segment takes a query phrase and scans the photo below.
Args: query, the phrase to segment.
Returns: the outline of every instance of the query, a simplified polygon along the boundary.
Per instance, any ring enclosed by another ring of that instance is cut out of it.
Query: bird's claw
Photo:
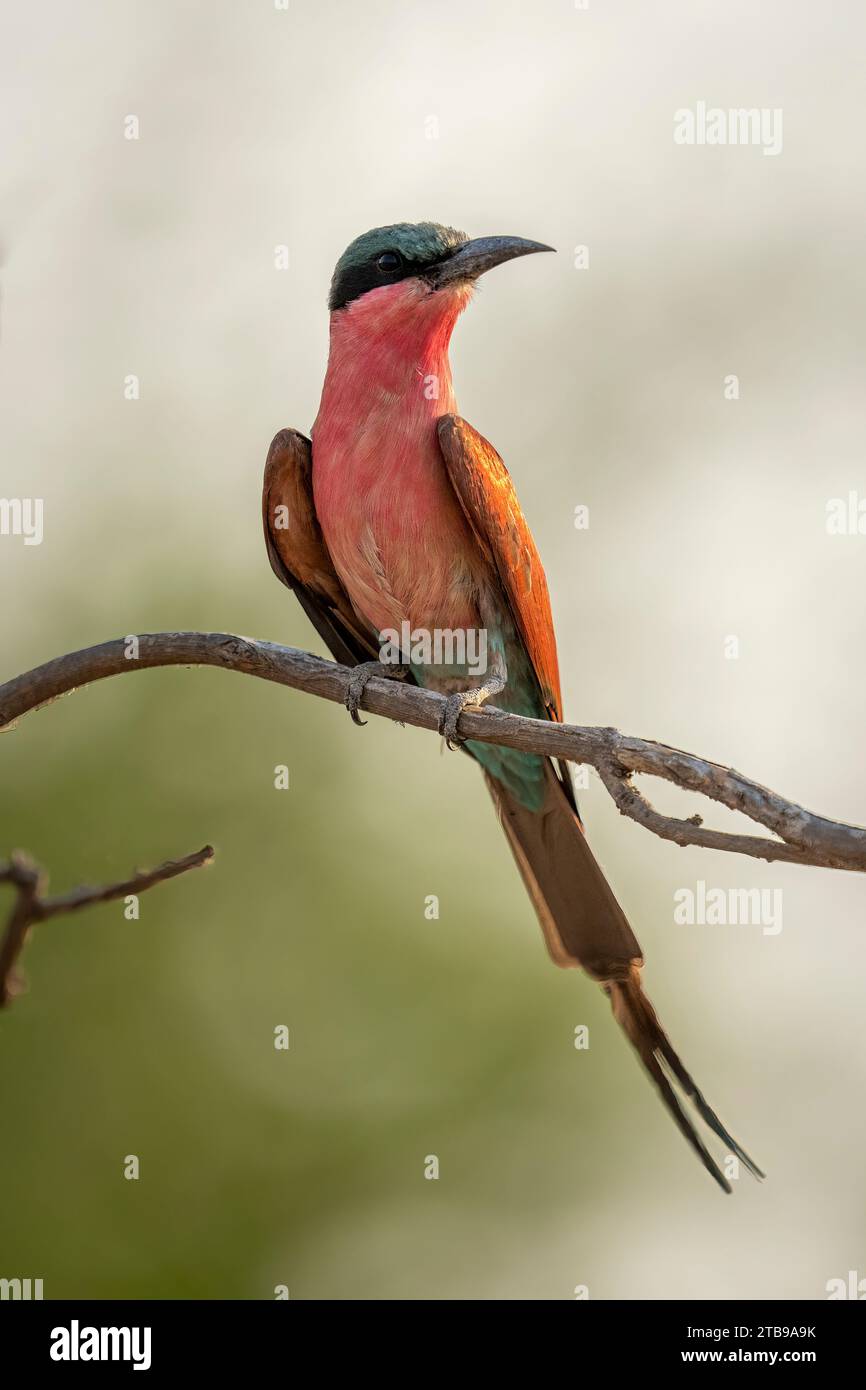
[[[463,747],[466,741],[459,733],[458,728],[459,719],[464,710],[471,707],[480,708],[489,697],[502,689],[502,682],[496,681],[482,687],[449,695],[446,700],[438,726],[438,731],[445,740],[446,746],[450,751],[457,751]]]
[[[364,690],[369,680],[375,677],[400,680],[405,679],[408,673],[409,667],[395,664],[386,665],[377,661],[368,661],[357,665],[353,668],[345,693],[344,704],[353,722],[359,726],[365,726],[368,721],[361,719],[359,712]]]

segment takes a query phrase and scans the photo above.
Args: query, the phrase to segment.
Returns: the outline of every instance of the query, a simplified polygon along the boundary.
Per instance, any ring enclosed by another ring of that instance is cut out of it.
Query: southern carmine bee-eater
[[[448,356],[451,333],[481,274],[511,259],[552,248],[516,237],[467,238],[463,233],[432,223],[392,225],[371,230],[354,241],[337,262],[330,290],[330,354],[312,443],[300,433],[284,429],[274,439],[266,462],[263,502],[265,536],[272,568],[292,590],[338,662],[357,667],[345,701],[355,721],[364,685],[372,673],[386,673],[377,661],[385,631],[484,633],[488,668],[480,687],[467,665],[409,662],[408,678],[447,697],[440,729],[451,746],[460,744],[479,763],[555,963],[580,967],[603,987],[621,1024],[680,1130],[723,1190],[731,1185],[706,1147],[676,1089],[727,1148],[757,1176],[763,1176],[709,1107],[665,1035],[641,985],[642,951],[587,842],[568,770],[543,756],[459,738],[459,713],[492,697],[502,709],[534,718],[563,719],[556,645],[545,574],[508,472],[493,447],[458,415]]]

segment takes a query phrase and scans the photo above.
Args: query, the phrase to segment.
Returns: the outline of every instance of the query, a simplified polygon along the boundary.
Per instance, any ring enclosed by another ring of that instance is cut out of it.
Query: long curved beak
[[[428,272],[428,277],[434,289],[462,281],[473,281],[490,269],[512,259],[537,252],[551,252],[555,249],[544,244],[517,237],[497,236],[470,240],[459,247],[452,255]]]

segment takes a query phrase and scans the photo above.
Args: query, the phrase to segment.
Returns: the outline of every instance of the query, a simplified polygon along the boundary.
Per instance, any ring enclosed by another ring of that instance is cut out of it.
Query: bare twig
[[[151,870],[137,872],[124,881],[101,887],[82,886],[64,895],[44,897],[48,878],[24,853],[15,852],[8,863],[0,863],[0,884],[10,884],[16,891],[16,896],[0,945],[0,1007],[6,1006],[20,989],[21,981],[16,977],[15,967],[30,928],[33,924],[89,906],[141,893],[154,885],[211,862],[213,858],[213,848],[207,846],[181,859],[167,861]]]
[[[695,845],[771,860],[850,870],[866,871],[866,829],[828,819],[789,801],[732,769],[654,741],[623,735],[615,729],[582,727],[526,718],[487,706],[461,714],[460,733],[474,740],[504,745],[595,767],[621,813],[662,837],[682,846]],[[181,665],[209,665],[248,674],[336,702],[343,702],[351,672],[347,668],[292,648],[224,633],[167,632],[111,641],[62,656],[0,686],[0,731],[28,712],[82,685],[136,669]],[[774,835],[776,839],[706,829],[697,816],[681,820],[658,813],[632,783],[633,774],[653,775],[742,813]],[[395,721],[429,729],[437,729],[444,701],[441,695],[374,677],[363,692],[364,709]]]
[[[43,878],[40,872],[27,856],[20,852],[14,852],[9,863],[0,865],[0,883],[9,883],[16,889],[16,896],[0,946],[0,1007],[6,1006],[22,984],[15,974],[15,965],[23,948],[30,925],[35,920]]]

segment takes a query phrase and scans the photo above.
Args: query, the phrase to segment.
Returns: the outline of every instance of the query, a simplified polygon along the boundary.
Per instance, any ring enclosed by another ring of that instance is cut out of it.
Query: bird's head
[[[454,321],[469,299],[473,285],[485,271],[517,257],[554,248],[510,235],[469,239],[465,233],[432,222],[395,224],[370,230],[351,243],[338,262],[332,279],[329,302],[333,320],[346,317],[374,332],[397,324],[407,327]]]

